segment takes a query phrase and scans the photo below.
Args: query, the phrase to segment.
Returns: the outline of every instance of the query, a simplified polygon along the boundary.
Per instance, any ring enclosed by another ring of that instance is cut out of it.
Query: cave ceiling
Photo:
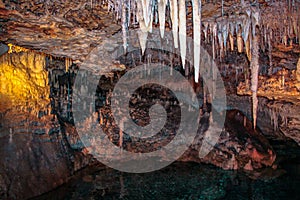
[[[82,62],[93,48],[99,45],[104,39],[118,32],[122,31],[121,18],[118,14],[118,7],[111,8],[112,1],[98,1],[92,0],[68,1],[57,0],[53,1],[45,0],[10,1],[0,0],[0,38],[1,42],[14,44],[58,57],[67,57],[78,63]],[[204,28],[206,23],[217,22],[240,21],[243,23],[243,17],[249,9],[256,8],[260,9],[261,19],[261,27],[271,29],[279,34],[273,34],[278,38],[273,38],[272,44],[285,39],[287,34],[291,39],[292,32],[297,39],[299,33],[299,19],[297,12],[289,12],[292,6],[299,7],[299,1],[284,1],[285,5],[280,1],[269,1],[265,0],[251,1],[238,1],[202,1],[202,21]],[[186,1],[187,8],[187,36],[193,36],[192,1]],[[170,28],[170,14],[166,16],[166,29]],[[131,23],[129,29],[137,28],[137,24]],[[208,31],[207,34],[213,34]]]

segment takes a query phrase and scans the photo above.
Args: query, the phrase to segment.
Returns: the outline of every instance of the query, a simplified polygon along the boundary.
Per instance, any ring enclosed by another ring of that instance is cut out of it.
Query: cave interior
[[[69,0],[0,0],[0,195],[0,199],[299,199],[300,165],[300,0],[86,0],[73,1]]]

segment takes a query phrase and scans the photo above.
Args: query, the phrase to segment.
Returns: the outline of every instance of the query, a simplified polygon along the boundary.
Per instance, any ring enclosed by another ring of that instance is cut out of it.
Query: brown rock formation
[[[290,138],[300,144],[300,119],[299,115],[300,77],[299,40],[300,36],[299,15],[299,1],[270,1],[264,0],[254,1],[202,1],[198,9],[193,8],[192,1],[179,0],[179,15],[175,15],[176,6],[172,4],[171,13],[165,9],[167,1],[162,1],[158,11],[149,16],[150,5],[144,5],[139,1],[132,0],[122,1],[118,0],[92,1],[81,0],[77,1],[66,0],[46,1],[34,0],[24,1],[0,0],[0,41],[7,44],[11,43],[22,47],[10,45],[10,54],[3,55],[0,59],[0,147],[0,198],[18,199],[31,197],[47,191],[65,182],[72,173],[89,163],[88,151],[82,145],[74,127],[65,121],[59,123],[57,117],[51,113],[49,96],[50,92],[48,78],[53,79],[59,90],[60,100],[65,98],[64,94],[67,90],[64,71],[69,72],[72,63],[80,65],[88,56],[91,51],[102,44],[103,40],[121,31],[126,35],[128,30],[140,28],[143,32],[135,40],[145,51],[150,29],[159,27],[164,30],[165,40],[172,41],[178,37],[180,49],[178,52],[176,65],[185,67],[185,59],[198,49],[192,44],[186,42],[186,36],[203,45],[224,74],[228,74],[224,80],[229,80],[227,91],[233,96],[228,105],[229,109],[242,110],[229,112],[225,128],[215,149],[204,158],[200,159],[198,153],[202,137],[198,137],[190,149],[183,155],[182,160],[210,163],[225,169],[238,169],[253,170],[272,165],[277,155],[263,135],[279,138]],[[115,61],[110,55],[105,55],[102,61],[97,56],[91,59],[92,73],[110,73],[113,69],[124,70],[126,66]],[[46,53],[50,59],[57,57],[62,58],[64,65],[50,62],[49,71],[59,70],[60,75],[48,77],[45,65]],[[111,49],[121,46],[126,47],[127,37],[120,41],[111,41],[107,46]],[[101,115],[100,124],[106,124],[105,128],[114,131],[115,125]],[[249,97],[235,97],[236,87],[242,76],[244,83],[240,83],[237,91],[240,96],[253,95],[253,108]],[[70,108],[61,100],[62,111],[56,114],[59,115]],[[235,57],[243,57],[242,62],[230,63]],[[251,66],[252,88],[249,87],[249,66]],[[125,2],[134,2],[134,6],[126,9]],[[186,65],[186,75],[195,69]],[[87,121],[82,128],[91,128],[91,122]],[[169,29],[176,35],[173,37],[167,37]],[[112,139],[119,137],[120,131],[111,135]],[[209,118],[208,111],[203,118],[208,124]],[[261,72],[263,67],[267,67],[268,75]],[[87,88],[82,88],[82,92],[93,93]],[[134,148],[144,146],[135,144],[127,148]],[[126,141],[119,140],[119,144],[126,146]],[[251,129],[252,125],[259,127],[255,131]],[[256,32],[256,26],[259,26],[260,32]],[[229,63],[224,64],[230,55]],[[105,112],[110,117],[110,111]],[[195,67],[196,74],[199,67]],[[242,75],[238,74],[242,68]],[[245,119],[252,119],[253,123]],[[104,47],[100,52],[105,52]],[[195,87],[201,87],[193,83]],[[203,127],[201,134],[205,132]]]

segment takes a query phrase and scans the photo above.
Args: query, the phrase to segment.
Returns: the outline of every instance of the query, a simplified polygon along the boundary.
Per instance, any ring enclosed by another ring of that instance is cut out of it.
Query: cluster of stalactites
[[[186,43],[186,14],[187,6],[185,0],[113,0],[107,0],[108,7],[109,11],[114,11],[116,14],[116,18],[121,21],[123,35],[124,49],[126,52],[127,45],[127,41],[126,37],[128,28],[130,24],[139,24],[140,29],[139,33],[139,40],[142,51],[144,53],[146,46],[147,41],[148,33],[152,31],[153,22],[157,24],[159,23],[160,34],[163,39],[164,37],[165,27],[165,23],[168,18],[172,24],[172,30],[174,41],[174,47],[178,49],[180,45],[180,50],[182,61],[183,68],[185,67],[186,51],[187,46]],[[196,73],[195,75],[196,79],[196,82],[198,82],[200,49],[201,17],[201,0],[193,0],[192,2],[195,8],[193,12],[194,16],[197,16],[194,21],[195,26],[198,31],[195,30],[197,37],[194,50],[199,54],[199,56],[195,56],[196,60],[194,64]]]
[[[222,17],[212,21],[202,21],[202,0],[192,0],[193,28],[193,35],[194,47],[193,51],[194,57],[194,74],[195,82],[199,81],[200,66],[201,33],[204,32],[205,41],[208,41],[212,43],[213,51],[213,59],[215,59],[217,54],[222,58],[227,49],[229,41],[230,50],[234,51],[235,47],[234,35],[235,35],[238,52],[243,52],[245,50],[249,60],[252,61],[251,56],[252,39],[255,35],[256,26],[260,24],[260,13],[258,9],[254,7],[246,7],[244,1],[241,2],[245,10],[244,15],[234,16],[224,16],[223,1],[222,2]],[[157,23],[159,20],[159,26],[162,39],[165,31],[166,9],[169,6],[174,42],[174,47],[178,49],[178,38],[179,40],[181,57],[183,66],[184,68],[187,47],[186,42],[186,14],[187,6],[185,0],[114,0],[114,2],[108,2],[108,8],[113,9],[116,13],[117,19],[121,19],[123,35],[124,49],[126,52],[127,42],[127,31],[130,23],[138,23],[140,27],[139,36],[140,45],[143,53],[145,52],[148,33],[152,31],[153,19]],[[256,77],[258,76],[258,64],[255,64],[250,66],[252,67],[252,87],[254,100],[253,103],[253,118],[256,119],[257,99],[256,95],[257,87]],[[258,55],[255,55],[256,62]],[[205,30],[201,30],[203,26]],[[220,52],[217,53],[217,48]],[[131,15],[133,12],[133,18]]]
[[[201,41],[201,33],[204,34],[205,40],[211,42],[213,47],[213,58],[219,57],[221,60],[228,50],[241,52],[245,52],[249,60],[251,60],[251,53],[252,37],[255,33],[255,26],[261,21],[261,29],[260,46],[263,50],[272,51],[271,45],[275,40],[280,41],[287,46],[293,37],[300,39],[299,13],[298,2],[293,0],[283,1],[275,1],[268,7],[272,10],[266,14],[262,13],[262,19],[260,19],[260,15],[258,11],[259,5],[252,5],[244,1],[240,1],[240,11],[236,14],[229,15],[225,12],[223,7],[224,1],[222,1],[222,9],[220,15],[224,17],[211,18],[211,20],[201,19],[201,12],[202,4],[201,0],[190,0],[193,7],[193,11],[194,51],[194,65],[196,73],[198,73],[198,68],[199,48]],[[139,39],[142,51],[142,53],[145,51],[148,33],[152,31],[152,27],[153,23],[159,23],[161,37],[164,37],[165,25],[166,20],[171,20],[175,48],[180,47],[183,68],[185,67],[186,49],[186,22],[188,1],[184,0],[103,0],[108,6],[109,11],[115,12],[117,20],[121,20],[123,35],[124,47],[125,51],[127,47],[127,31],[130,24],[139,24],[140,28]],[[195,74],[195,81],[198,82],[198,75]],[[270,57],[270,67],[272,62]]]
[[[174,41],[174,48],[180,48],[183,68],[185,67],[186,49],[186,32],[187,2],[183,0],[116,0],[112,1],[108,0],[107,2],[109,10],[116,12],[116,18],[121,21],[122,26],[124,47],[125,51],[127,47],[127,31],[130,24],[139,24],[140,29],[139,36],[140,45],[143,53],[145,51],[148,33],[152,31],[153,22],[158,23],[158,21],[162,39],[164,36],[166,16],[170,18],[172,25],[172,29]],[[244,7],[244,14],[237,16],[228,16],[209,21],[202,21],[201,16],[201,12],[202,4],[201,0],[191,0],[193,11],[194,59],[195,77],[195,81],[198,82],[199,76],[199,65],[201,38],[202,38],[201,33],[205,35],[205,40],[212,42],[214,60],[218,55],[221,59],[228,49],[233,50],[235,49],[235,42],[237,45],[237,49],[240,53],[245,51],[250,61],[251,59],[251,42],[252,36],[255,32],[254,26],[258,25],[260,15],[256,8],[252,7],[246,7],[244,2],[242,2]],[[224,10],[222,8],[222,15],[224,14]],[[234,41],[234,36],[237,41]]]
[[[222,10],[221,17],[214,19],[206,20],[201,18],[202,12],[202,4],[201,0],[191,0],[192,6],[193,20],[194,62],[195,82],[198,82],[199,78],[201,36],[204,33],[205,42],[212,44],[213,51],[212,54],[213,59],[219,58],[222,59],[228,50],[241,52],[245,52],[251,64],[251,87],[253,95],[253,109],[254,127],[256,123],[257,95],[258,59],[258,48],[269,51],[270,69],[272,65],[272,49],[271,45],[274,39],[278,40],[278,31],[280,41],[287,45],[288,39],[295,35],[296,40],[300,38],[299,21],[299,11],[296,5],[292,5],[298,2],[289,0],[282,5],[282,1],[274,2],[281,5],[275,5],[275,9],[283,9],[286,17],[283,17],[279,12],[273,16],[274,20],[270,20],[269,16],[265,15],[262,19],[262,14],[257,5],[253,6],[242,0],[240,3],[241,10],[239,14],[225,15],[224,10],[224,1],[222,0]],[[148,33],[152,31],[153,21],[159,24],[160,31],[162,39],[164,37],[166,14],[166,10],[170,10],[169,17],[171,21],[175,48],[180,48],[181,57],[183,68],[185,67],[185,61],[187,48],[186,41],[186,30],[187,4],[186,0],[106,0],[109,10],[113,10],[116,14],[117,18],[122,21],[123,38],[125,52],[127,45],[126,36],[130,23],[139,24],[140,29],[139,36],[140,45],[143,53],[145,52]],[[261,37],[256,37],[256,26],[259,27]]]

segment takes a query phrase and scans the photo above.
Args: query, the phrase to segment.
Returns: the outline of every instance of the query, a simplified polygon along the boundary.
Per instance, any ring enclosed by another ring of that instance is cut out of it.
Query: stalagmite
[[[159,19],[160,29],[160,33],[162,38],[164,37],[165,25],[166,9],[167,0],[158,0],[158,11]]]
[[[184,69],[185,69],[185,65],[186,51],[186,7],[185,0],[179,0],[179,35],[180,47],[180,51],[183,68]]]
[[[198,83],[199,79],[199,74],[200,58],[200,54],[201,36],[201,10],[202,4],[201,6],[201,1],[195,0],[192,1],[193,5],[193,27],[194,53],[194,68],[195,78],[195,82]]]
[[[172,29],[174,41],[174,47],[177,48],[178,48],[178,4],[177,0],[170,0],[170,8],[172,24]]]
[[[251,60],[251,65],[250,63],[251,71],[251,82],[252,100],[253,123],[254,129],[256,128],[257,114],[258,99],[257,96],[258,81],[259,63],[259,43],[258,45],[259,38],[257,33],[253,38],[252,43],[252,50],[251,55],[252,53]]]

